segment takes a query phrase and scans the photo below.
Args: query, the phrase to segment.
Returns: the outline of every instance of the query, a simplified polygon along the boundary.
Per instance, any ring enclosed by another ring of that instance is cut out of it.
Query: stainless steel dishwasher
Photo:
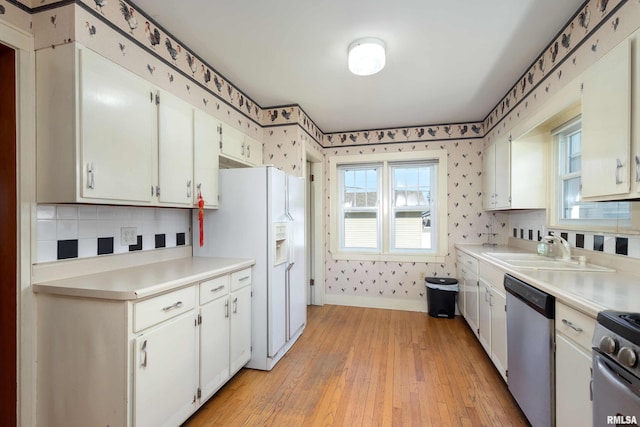
[[[554,321],[554,297],[541,291],[522,281],[507,274],[504,278],[504,284],[507,295],[506,307],[507,311],[507,335],[508,387],[518,404],[533,427],[546,427],[555,425],[554,396]]]

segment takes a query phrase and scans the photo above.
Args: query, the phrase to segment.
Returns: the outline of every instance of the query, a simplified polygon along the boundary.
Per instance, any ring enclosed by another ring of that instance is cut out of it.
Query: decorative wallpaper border
[[[483,121],[487,134],[496,127],[524,101],[526,110],[529,102],[525,99],[546,81],[545,92],[550,92],[551,84],[548,79],[555,75],[559,81],[563,79],[563,74],[560,67],[610,19],[614,15],[626,4],[628,0],[586,0],[573,16],[551,41],[500,101],[496,105]],[[618,16],[610,21],[613,31],[617,30],[624,17]],[[597,39],[590,47],[593,52],[601,55],[598,48],[600,39]],[[574,56],[572,60],[575,66],[576,57]],[[569,80],[565,78],[565,82]]]

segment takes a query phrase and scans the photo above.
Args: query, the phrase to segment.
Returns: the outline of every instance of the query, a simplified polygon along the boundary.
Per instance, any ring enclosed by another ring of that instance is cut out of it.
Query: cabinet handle
[[[225,303],[225,318],[229,318],[229,302],[228,299]]]
[[[638,182],[640,182],[640,156],[638,155],[635,156],[636,172],[636,177],[635,181]]]
[[[190,198],[192,197],[192,191],[191,187],[192,185],[192,181],[190,180],[188,181],[187,182],[187,197]]]
[[[620,174],[620,169],[624,166],[622,161],[620,160],[622,159],[616,159],[616,167],[615,180],[616,184],[621,184],[624,182],[620,179],[619,172]]]
[[[238,300],[237,296],[236,298],[234,298],[233,302],[234,306],[233,309],[233,313],[237,313],[237,309],[238,305],[237,306]]]
[[[211,289],[211,292],[217,292],[225,288],[225,285],[221,285],[213,289]]]
[[[252,157],[250,155],[250,147],[248,144],[246,148],[247,154],[247,158],[248,158]]]
[[[250,279],[250,276],[248,275],[246,276],[244,276],[238,279],[238,280],[242,282],[243,281]]]
[[[198,183],[196,187],[197,189],[197,194],[199,198],[201,195],[201,188],[202,184],[200,183]]]
[[[167,312],[174,309],[182,307],[183,304],[182,301],[179,301],[173,304],[174,305],[167,306],[163,308],[162,309],[163,312]]]
[[[142,355],[141,367],[147,367],[147,340],[145,340],[142,345],[141,349]]]
[[[94,163],[92,162],[87,165],[87,177],[88,183],[87,185],[89,189],[94,189],[95,187],[95,183],[94,178],[95,172]]]
[[[562,323],[566,326],[576,331],[577,332],[581,332],[584,330],[578,326],[575,325],[571,322],[566,319],[562,319]]]
[[[241,146],[241,155],[244,156],[245,154],[245,143],[243,142]]]

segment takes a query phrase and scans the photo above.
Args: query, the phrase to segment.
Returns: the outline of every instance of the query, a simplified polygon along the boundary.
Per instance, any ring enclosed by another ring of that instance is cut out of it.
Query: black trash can
[[[429,277],[424,279],[427,290],[428,314],[433,317],[455,318],[455,301],[456,295],[459,290],[458,280],[451,278]]]

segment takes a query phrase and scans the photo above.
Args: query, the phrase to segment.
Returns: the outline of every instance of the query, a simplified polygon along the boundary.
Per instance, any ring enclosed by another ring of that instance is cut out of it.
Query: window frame
[[[428,150],[415,152],[381,153],[338,156],[333,156],[328,159],[331,187],[330,185],[330,249],[333,259],[340,260],[347,260],[443,262],[448,252],[447,220],[448,216],[447,205],[447,150]],[[426,162],[437,164],[435,175],[436,183],[432,186],[433,204],[437,217],[431,215],[431,225],[436,234],[433,251],[427,252],[421,250],[417,251],[412,249],[391,250],[391,226],[393,209],[390,202],[392,190],[389,164],[400,163],[415,164]],[[339,193],[339,166],[350,165],[366,165],[381,164],[381,174],[382,188],[380,189],[379,210],[381,216],[379,223],[381,230],[379,248],[374,250],[350,249],[342,249],[339,225],[341,212],[340,205],[342,197]]]

